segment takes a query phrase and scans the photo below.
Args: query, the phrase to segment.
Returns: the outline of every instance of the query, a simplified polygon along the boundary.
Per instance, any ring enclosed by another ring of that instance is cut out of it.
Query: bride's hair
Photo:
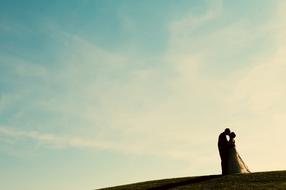
[[[233,132],[231,132],[229,136],[232,138],[235,138],[236,136],[237,135]]]

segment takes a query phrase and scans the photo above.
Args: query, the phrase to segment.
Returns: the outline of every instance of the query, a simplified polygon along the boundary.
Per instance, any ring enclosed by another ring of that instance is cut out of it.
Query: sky
[[[279,170],[286,169],[285,133],[286,117],[286,40],[285,1],[279,0],[201,0],[64,0],[60,1],[18,0],[0,0],[0,183],[0,189],[47,190],[53,189],[72,190],[92,189],[149,180],[187,176],[220,174],[220,162],[217,146],[217,136],[227,127],[236,132],[237,150],[252,172]]]

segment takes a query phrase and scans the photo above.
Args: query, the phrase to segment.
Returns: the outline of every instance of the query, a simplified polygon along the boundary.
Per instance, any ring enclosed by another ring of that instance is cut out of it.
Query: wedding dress
[[[228,153],[227,169],[229,174],[238,173],[250,173],[250,171],[247,166],[243,161],[237,151],[236,148],[234,139],[230,139],[230,147]]]

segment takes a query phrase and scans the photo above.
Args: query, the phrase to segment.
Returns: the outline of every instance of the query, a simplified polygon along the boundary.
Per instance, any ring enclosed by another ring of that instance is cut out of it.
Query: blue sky
[[[283,149],[286,118],[285,62],[286,58],[285,36],[286,32],[285,13],[286,3],[278,0],[271,1],[261,0],[242,1],[206,0],[201,1],[183,0],[147,0],[143,1],[121,0],[17,1],[2,0],[0,8],[0,167],[1,189],[13,190],[18,189],[40,189],[44,190],[57,189],[68,190],[91,189],[160,178],[216,174],[220,173],[220,163],[217,150],[217,136],[225,127],[229,127],[237,133],[237,148],[252,171],[279,170],[286,168],[285,161],[286,153]]]

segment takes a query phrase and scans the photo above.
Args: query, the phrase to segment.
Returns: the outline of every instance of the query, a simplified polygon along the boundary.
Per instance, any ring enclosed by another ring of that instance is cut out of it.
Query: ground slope
[[[247,174],[238,174],[223,176],[217,175],[194,177],[177,178],[160,180],[150,181],[126,185],[107,188],[104,188],[104,190],[158,190],[162,189],[175,190],[211,190],[215,189],[224,190],[264,190],[273,189],[286,190],[286,171],[275,171],[271,172],[263,172]]]

